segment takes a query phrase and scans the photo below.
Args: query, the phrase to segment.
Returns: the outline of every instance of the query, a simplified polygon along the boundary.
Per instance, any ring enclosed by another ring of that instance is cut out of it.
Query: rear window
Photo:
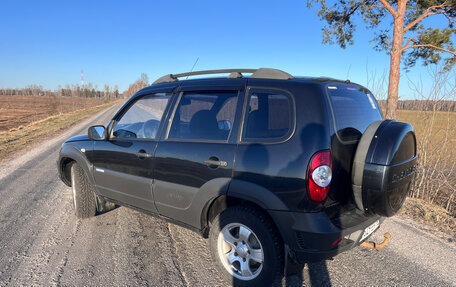
[[[342,141],[350,141],[359,140],[364,132],[371,123],[378,120],[382,120],[381,112],[373,95],[366,89],[355,85],[345,84],[331,84],[326,87],[330,98],[335,119],[336,130]]]

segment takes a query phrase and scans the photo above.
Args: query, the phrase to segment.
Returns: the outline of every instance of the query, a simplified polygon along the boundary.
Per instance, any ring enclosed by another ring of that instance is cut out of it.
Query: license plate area
[[[365,228],[362,236],[360,240],[360,242],[364,240],[368,237],[376,230],[379,228],[380,224],[379,219],[372,224],[366,228]]]

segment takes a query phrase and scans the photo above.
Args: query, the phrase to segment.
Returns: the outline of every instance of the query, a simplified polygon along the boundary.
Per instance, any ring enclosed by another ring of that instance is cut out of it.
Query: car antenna
[[[194,68],[199,60],[199,58],[198,56],[195,62],[192,67],[190,72],[193,72]],[[187,76],[186,79],[187,80],[189,76]]]
[[[175,91],[179,91],[181,87],[182,83],[182,81],[180,81],[178,86],[173,90]],[[199,60],[199,57],[197,57],[197,58],[191,69],[191,73]],[[189,76],[187,76],[186,78],[187,80]]]

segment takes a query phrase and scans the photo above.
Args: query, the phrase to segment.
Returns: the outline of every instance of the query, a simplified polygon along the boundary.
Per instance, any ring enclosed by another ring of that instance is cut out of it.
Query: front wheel
[[[79,218],[86,218],[91,217],[96,215],[97,207],[96,201],[96,197],[92,185],[91,185],[85,172],[79,164],[75,162],[71,166],[71,180],[73,195],[73,202],[75,211],[75,215]]]
[[[278,276],[282,274],[283,260],[283,244],[279,235],[275,227],[266,215],[256,209],[243,206],[235,206],[224,211],[213,220],[209,236],[212,257],[222,275],[236,286],[264,286],[272,284]]]

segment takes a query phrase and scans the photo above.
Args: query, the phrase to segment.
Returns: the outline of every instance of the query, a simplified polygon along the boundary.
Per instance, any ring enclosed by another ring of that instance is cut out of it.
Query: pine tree
[[[330,44],[336,43],[343,48],[353,44],[353,37],[356,27],[353,20],[360,16],[368,28],[375,30],[373,40],[376,44],[374,49],[389,51],[390,55],[390,67],[386,118],[395,118],[398,100],[398,92],[400,76],[400,68],[402,57],[404,57],[404,66],[411,69],[419,59],[424,65],[433,64],[443,61],[447,70],[451,69],[456,62],[456,51],[452,39],[456,32],[454,28],[456,21],[456,0],[329,0],[308,0],[308,7],[315,3],[319,6],[318,15],[321,20],[325,20],[327,24],[323,30],[323,42]],[[434,27],[428,27],[428,21],[422,21],[429,17],[437,17],[437,15],[445,17],[448,24],[442,29]],[[392,16],[392,25],[384,23]]]

